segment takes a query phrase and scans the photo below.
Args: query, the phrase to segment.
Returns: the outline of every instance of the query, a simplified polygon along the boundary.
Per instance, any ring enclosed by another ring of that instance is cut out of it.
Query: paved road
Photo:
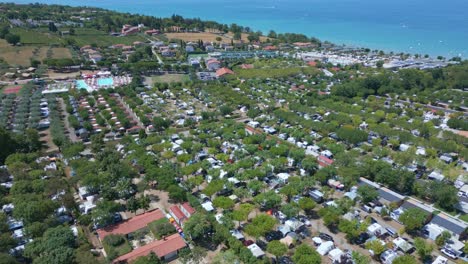
[[[448,109],[441,107],[431,105],[427,104],[426,103],[425,107],[435,110],[439,110],[449,114],[456,113],[461,113],[466,116],[468,116],[468,113],[460,111],[449,109]],[[392,97],[375,96],[376,98],[383,99],[389,99],[393,101],[395,100],[402,103],[411,103],[409,102],[404,100],[391,98]]]

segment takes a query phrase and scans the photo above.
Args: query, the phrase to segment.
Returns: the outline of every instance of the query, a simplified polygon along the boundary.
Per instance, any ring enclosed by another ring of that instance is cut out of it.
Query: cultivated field
[[[41,61],[46,58],[49,48],[48,46],[42,46],[40,47],[35,45],[27,46],[12,46],[8,44],[5,40],[0,40],[0,58],[3,58],[8,64],[13,65],[26,66],[30,66],[31,59],[33,59]],[[51,48],[52,52],[52,58],[72,58],[69,48]],[[36,53],[34,51],[37,49]]]
[[[228,43],[230,43],[234,35],[234,34],[230,32],[226,34],[217,34],[209,32],[203,32],[197,33],[193,32],[189,32],[187,33],[166,33],[165,36],[169,39],[179,39],[187,42],[191,41],[194,42],[200,40],[212,42],[217,42],[216,38],[221,36],[221,42]],[[244,42],[248,42],[248,34],[242,32],[241,37]],[[259,38],[261,41],[265,41],[269,38],[263,36]],[[233,41],[236,42],[240,42],[238,41]]]
[[[69,49],[67,48],[52,48],[52,58],[72,58],[72,56]]]
[[[20,47],[4,46],[0,43],[0,57],[4,59],[8,64],[12,65],[29,66],[30,64],[30,60],[33,56],[34,47],[30,47],[24,46]]]
[[[181,82],[188,81],[189,79],[188,75],[184,74],[164,74],[166,75],[156,76],[152,77],[152,83],[162,83]]]
[[[120,44],[131,45],[133,42],[138,41],[144,42],[146,39],[140,35],[136,35],[126,36],[120,37],[112,36],[105,32],[93,29],[85,28],[76,28],[75,31],[76,31],[75,35],[71,36],[67,36],[67,38],[74,39],[79,46],[84,46],[90,44],[95,44],[99,46],[109,46],[115,44]]]

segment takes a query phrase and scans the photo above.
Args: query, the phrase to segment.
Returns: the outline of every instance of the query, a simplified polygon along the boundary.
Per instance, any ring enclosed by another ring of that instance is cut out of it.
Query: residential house
[[[139,32],[142,25],[134,26],[129,25],[125,25],[122,27],[121,34],[125,36],[135,34]]]
[[[152,211],[133,217],[118,224],[105,227],[97,230],[98,236],[101,241],[107,236],[111,234],[119,234],[127,236],[130,235],[136,231],[147,227],[148,224],[154,221],[164,218],[165,214],[161,210],[157,209]]]
[[[322,168],[327,167],[333,164],[334,161],[331,159],[323,155],[320,155],[317,159],[319,166],[319,168]]]
[[[196,51],[195,50],[195,48],[193,46],[189,45],[188,44],[185,48],[185,51],[189,53]]]
[[[161,33],[160,31],[155,29],[150,29],[152,30],[146,30],[144,33],[147,35],[154,36],[152,35],[157,35]]]
[[[161,51],[161,55],[165,57],[173,57],[175,56],[175,52],[172,51],[168,49],[165,49]]]
[[[223,77],[227,75],[231,75],[235,73],[233,71],[229,69],[224,67],[224,68],[219,69],[216,71],[216,75],[218,78]]]
[[[112,263],[129,263],[135,260],[140,257],[149,255],[152,251],[160,259],[164,261],[170,261],[174,259],[181,250],[188,246],[187,245],[183,238],[178,234],[173,234],[173,235],[166,237],[161,240],[156,240],[150,243],[140,247],[130,252],[115,259]]]
[[[221,62],[216,59],[210,59],[208,60],[207,60],[205,64],[206,64],[206,68],[209,70],[214,71],[218,70],[221,66]]]

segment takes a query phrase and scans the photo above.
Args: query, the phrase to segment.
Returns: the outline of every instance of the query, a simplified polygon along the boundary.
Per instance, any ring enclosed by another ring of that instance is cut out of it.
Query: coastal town
[[[468,142],[468,63],[461,58],[432,57],[428,55],[397,53],[334,44],[294,33],[254,32],[250,28],[175,16],[164,18],[126,14],[95,8],[33,4],[21,5],[0,3],[0,235],[0,263],[198,263],[359,264],[466,263],[468,259]]]

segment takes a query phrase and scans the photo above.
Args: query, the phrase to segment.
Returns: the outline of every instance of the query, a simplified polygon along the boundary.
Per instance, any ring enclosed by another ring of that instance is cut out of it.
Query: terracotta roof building
[[[146,227],[150,223],[157,220],[161,219],[165,217],[164,213],[158,209],[153,211],[145,213],[124,221],[116,225],[109,226],[98,230],[97,231],[99,237],[102,241],[107,235],[114,234],[118,234],[127,235],[141,229]]]
[[[218,78],[228,74],[233,74],[235,73],[231,70],[227,68],[222,68],[220,69],[219,69],[216,71],[216,75]]]
[[[143,246],[136,249],[131,252],[121,256],[114,260],[113,263],[128,263],[133,261],[142,256],[146,256],[153,252],[162,260],[170,260],[174,258],[180,250],[186,247],[186,243],[179,234],[175,234],[160,240],[158,240]]]
[[[179,208],[177,205],[173,205],[169,210],[171,216],[175,219],[177,223],[181,225],[188,219],[184,214]]]
[[[319,166],[319,167],[323,168],[331,165],[335,162],[333,160],[326,157],[327,156],[320,155],[317,159]]]
[[[189,217],[195,213],[196,211],[193,207],[192,208],[188,202],[184,202],[186,203],[182,204],[180,208],[183,213],[188,217]]]

